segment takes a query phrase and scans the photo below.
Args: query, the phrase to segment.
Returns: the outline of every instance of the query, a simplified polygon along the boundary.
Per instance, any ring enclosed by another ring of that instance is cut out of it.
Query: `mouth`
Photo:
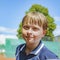
[[[28,38],[32,38],[34,37],[28,36],[25,37]]]
[[[31,39],[34,37],[28,36],[25,37],[30,40]]]
[[[27,36],[26,39],[27,42],[32,43],[34,42],[34,38],[32,37]]]

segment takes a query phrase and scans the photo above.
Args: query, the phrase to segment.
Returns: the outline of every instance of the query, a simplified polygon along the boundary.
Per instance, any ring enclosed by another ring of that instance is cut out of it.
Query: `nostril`
[[[29,35],[28,32],[27,35]]]
[[[28,38],[29,37],[33,34],[29,32],[27,34]]]

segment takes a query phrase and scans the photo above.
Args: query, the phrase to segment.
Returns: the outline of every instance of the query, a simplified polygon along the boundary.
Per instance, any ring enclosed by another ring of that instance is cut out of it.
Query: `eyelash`
[[[39,29],[37,28],[33,28],[34,31],[37,31]]]
[[[22,27],[26,30],[27,30],[31,27],[26,26]],[[37,28],[31,28],[35,31],[40,30]]]
[[[30,28],[25,26],[23,28],[27,30]]]

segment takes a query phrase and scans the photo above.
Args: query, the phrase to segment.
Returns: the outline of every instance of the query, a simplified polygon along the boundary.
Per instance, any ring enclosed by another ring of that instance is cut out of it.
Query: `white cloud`
[[[54,32],[53,33],[55,36],[60,35],[60,26],[58,24]]]
[[[13,29],[0,26],[0,44],[5,44],[5,40],[6,38],[10,38],[17,39],[16,33],[17,35],[17,29]],[[7,33],[7,34],[6,35],[6,33]]]
[[[53,33],[54,35],[55,36],[60,35],[60,16],[58,16],[54,17],[54,19],[56,24],[56,28]]]
[[[55,17],[54,18],[55,21],[60,21],[60,15],[59,17],[57,16]]]
[[[0,26],[0,31],[1,33],[5,33],[16,34],[17,33],[17,29],[13,29]]]
[[[6,38],[9,38],[18,39],[16,35],[8,35],[0,34],[0,44],[5,44],[5,42]]]

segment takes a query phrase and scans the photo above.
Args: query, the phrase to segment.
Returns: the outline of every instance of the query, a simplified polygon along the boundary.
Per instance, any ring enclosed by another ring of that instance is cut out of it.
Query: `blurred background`
[[[59,3],[60,5],[60,0],[0,0],[0,60],[15,60],[15,53],[16,47],[20,44],[25,43],[25,42],[22,38],[18,39],[17,35],[16,37],[17,33],[17,30],[21,21],[22,21],[23,16],[27,13],[25,12],[28,11],[31,7],[33,4],[38,4],[43,6],[47,8],[50,16],[52,16],[54,19],[54,23],[56,24],[56,28],[53,32],[54,36],[54,41],[53,42],[51,41],[43,41],[45,44],[49,49],[60,57],[60,10]]]

